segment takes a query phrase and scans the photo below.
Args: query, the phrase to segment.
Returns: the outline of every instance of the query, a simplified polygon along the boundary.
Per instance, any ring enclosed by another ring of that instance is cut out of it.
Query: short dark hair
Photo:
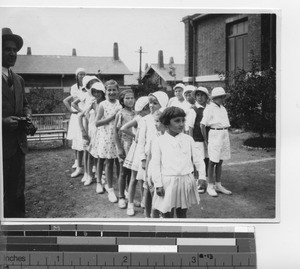
[[[124,101],[125,95],[129,93],[133,94],[134,97],[134,93],[133,90],[129,89],[126,89],[122,91],[119,93],[119,101],[123,108],[124,108]]]
[[[171,106],[171,107],[166,108],[162,113],[159,119],[162,124],[166,125],[166,126],[170,124],[170,120],[177,117],[185,117],[186,115],[186,114],[183,109],[182,109],[178,107]]]

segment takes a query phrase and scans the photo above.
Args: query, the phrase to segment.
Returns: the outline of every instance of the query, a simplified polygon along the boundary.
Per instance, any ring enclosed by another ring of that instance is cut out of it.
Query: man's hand
[[[3,125],[11,131],[13,131],[17,129],[18,127],[18,123],[19,117],[13,116],[8,116],[10,117],[3,118],[2,121]]]
[[[165,194],[164,188],[162,187],[158,187],[157,189],[156,187],[156,192],[158,196],[163,197]]]

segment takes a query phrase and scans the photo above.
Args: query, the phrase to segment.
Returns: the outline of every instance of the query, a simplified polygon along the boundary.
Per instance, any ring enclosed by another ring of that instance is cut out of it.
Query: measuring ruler
[[[192,226],[165,226],[143,225],[77,225],[2,225],[0,236],[0,269],[89,269],[122,269],[126,268],[153,269],[165,268],[180,269],[190,268],[213,269],[256,269],[256,253],[254,227],[214,227]]]

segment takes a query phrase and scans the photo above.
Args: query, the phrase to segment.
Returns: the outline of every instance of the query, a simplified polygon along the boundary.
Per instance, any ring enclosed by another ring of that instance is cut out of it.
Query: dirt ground
[[[70,174],[74,171],[71,167],[74,161],[74,152],[69,148],[64,148],[59,140],[55,142],[30,142],[30,151],[26,158],[26,217],[31,218],[137,218],[145,218],[142,208],[135,208],[136,213],[134,217],[128,217],[125,209],[119,209],[117,203],[113,204],[108,201],[107,194],[95,194],[96,184],[85,186],[81,182],[82,176],[71,178]],[[223,185],[233,192],[232,196],[220,195],[216,198],[210,197],[207,193],[200,195],[200,205],[193,206],[188,212],[188,218],[205,219],[209,218],[236,219],[275,219],[275,187],[276,173],[275,150],[256,150],[244,148],[241,143],[252,134],[246,133],[230,133],[232,158],[228,161],[224,162],[222,178]],[[117,195],[117,181],[114,177],[114,186]]]

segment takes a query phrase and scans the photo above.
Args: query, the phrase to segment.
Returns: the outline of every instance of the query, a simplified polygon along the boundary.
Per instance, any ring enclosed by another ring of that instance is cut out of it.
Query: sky
[[[179,63],[184,64],[185,51],[184,42],[184,24],[181,19],[188,15],[199,13],[200,9],[170,9],[138,8],[65,8],[59,7],[55,8],[45,7],[34,8],[12,7],[2,7],[0,10],[1,26],[11,28],[14,33],[22,36],[24,43],[23,47],[18,54],[27,54],[27,47],[31,47],[32,55],[72,55],[72,48],[76,48],[78,56],[113,56],[113,43],[117,41],[119,48],[119,57],[132,72],[139,72],[139,55],[138,51],[141,45],[144,52],[142,56],[142,69],[144,69],[146,63],[157,63],[159,49],[163,51],[165,63],[169,63],[170,56],[174,58],[175,63]]]

